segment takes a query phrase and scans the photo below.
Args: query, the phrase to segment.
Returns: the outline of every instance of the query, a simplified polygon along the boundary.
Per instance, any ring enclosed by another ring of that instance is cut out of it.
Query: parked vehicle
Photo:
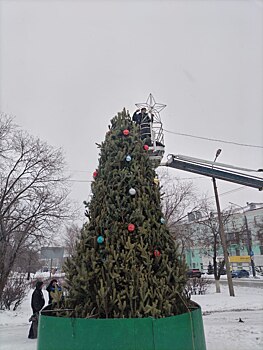
[[[231,276],[232,274],[232,278],[240,278],[244,277],[248,278],[249,276],[249,272],[247,270],[241,269],[242,270],[232,271]]]
[[[259,275],[263,276],[263,267],[261,266],[255,266],[255,270]]]
[[[214,274],[214,268],[211,263],[210,261],[207,269],[207,274],[210,275]],[[221,271],[220,272],[220,275],[226,275],[226,269],[222,267],[222,270],[221,267],[220,262],[217,267],[217,272]]]
[[[198,269],[191,269],[187,271],[187,277],[192,278],[193,278],[195,277],[200,278],[202,274],[200,270]]]

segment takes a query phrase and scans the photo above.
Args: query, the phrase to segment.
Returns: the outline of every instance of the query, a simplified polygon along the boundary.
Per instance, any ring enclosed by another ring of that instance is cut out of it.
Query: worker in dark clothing
[[[153,117],[151,114],[151,117],[149,116],[145,107],[136,110],[133,115],[133,118],[132,118],[135,123],[135,124],[140,126],[141,139],[145,141],[145,144],[151,145],[151,132],[150,123],[154,122],[153,121]]]
[[[141,116],[140,109],[137,109],[134,113],[132,118],[133,122],[135,122],[136,125],[140,125],[141,120]]]
[[[146,144],[151,145],[151,128],[150,126],[153,120],[153,119],[152,115],[151,117],[147,114],[146,114],[142,116],[140,127],[141,133],[141,139],[145,141]]]
[[[147,116],[147,112],[145,107],[144,107],[140,109],[138,109],[136,110],[133,115],[132,119],[135,123],[136,125],[140,125],[142,120],[143,119],[146,114]]]
[[[43,285],[43,281],[37,281],[36,286],[31,299],[31,306],[33,313],[34,314],[30,317],[29,321],[32,322],[29,333],[28,338],[33,339],[37,338],[38,321],[39,317],[39,313],[44,306],[45,305],[45,301],[42,290]]]

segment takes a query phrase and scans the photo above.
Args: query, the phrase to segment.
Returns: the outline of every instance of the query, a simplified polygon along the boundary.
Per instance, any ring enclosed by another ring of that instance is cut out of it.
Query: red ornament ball
[[[161,254],[159,250],[154,250],[154,255],[155,257],[159,257]]]
[[[143,146],[144,150],[148,151],[149,150],[149,146],[147,145],[145,145]]]
[[[123,131],[123,135],[128,136],[130,132],[128,131],[130,130],[126,129],[124,130]]]
[[[128,230],[129,232],[133,232],[135,229],[135,225],[133,224],[129,224],[128,226]]]
[[[96,178],[98,175],[98,171],[97,170],[93,172],[93,178]]]

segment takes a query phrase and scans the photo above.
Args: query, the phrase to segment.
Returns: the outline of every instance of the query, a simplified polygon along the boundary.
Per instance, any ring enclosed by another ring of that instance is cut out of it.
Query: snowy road
[[[191,298],[202,306],[203,318],[207,348],[207,350],[263,350],[263,289],[257,288],[236,286],[235,291],[236,297],[229,297],[227,286],[222,285],[222,293],[218,294],[214,292],[215,286],[211,285],[206,295],[196,295]],[[27,338],[30,325],[27,320],[30,315],[30,293],[28,297],[17,312],[0,311],[0,350],[37,350],[37,341],[28,339]],[[238,322],[240,317],[244,321],[243,323]]]
[[[233,279],[233,284],[235,289],[235,286],[255,287],[256,288],[263,288],[263,280],[254,280],[252,278],[248,279]],[[225,284],[229,283],[227,281],[227,280],[220,279],[220,283]]]

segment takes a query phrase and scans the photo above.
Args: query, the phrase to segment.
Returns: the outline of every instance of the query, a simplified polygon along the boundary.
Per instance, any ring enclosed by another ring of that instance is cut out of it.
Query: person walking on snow
[[[45,305],[45,301],[44,296],[42,291],[43,283],[42,281],[38,281],[36,284],[35,289],[32,295],[31,300],[31,306],[33,313],[34,314],[30,317],[29,321],[32,322],[29,332],[28,339],[33,339],[37,338],[38,323],[39,317],[39,313],[44,306]]]

